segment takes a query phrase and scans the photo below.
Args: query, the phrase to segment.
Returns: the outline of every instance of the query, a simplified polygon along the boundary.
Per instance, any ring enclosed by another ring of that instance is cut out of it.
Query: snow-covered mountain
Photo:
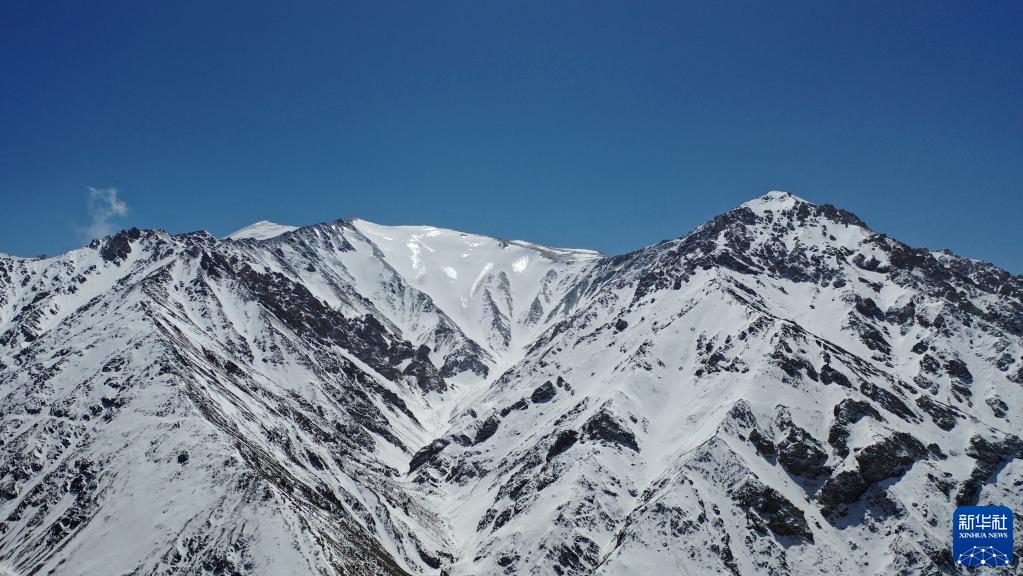
[[[949,550],[951,512],[958,503],[1023,504],[1023,278],[981,262],[908,246],[871,230],[852,213],[775,191],[718,216],[679,238],[618,257],[438,229],[341,220],[299,229],[263,221],[225,237],[130,229],[53,259],[0,258],[0,566],[17,575],[555,574],[559,575],[732,574],[955,574]]]

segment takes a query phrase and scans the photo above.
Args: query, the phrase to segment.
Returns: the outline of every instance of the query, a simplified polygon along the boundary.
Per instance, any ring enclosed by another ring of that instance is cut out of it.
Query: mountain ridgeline
[[[507,241],[430,227],[382,226],[354,218],[295,229],[263,221],[220,240],[204,232],[176,235],[157,230],[129,229],[53,259],[0,258],[0,574],[136,576],[425,575],[868,574],[959,574],[950,554],[950,518],[956,505],[1023,503],[1023,278],[982,262],[904,245],[844,210],[773,191],[710,220],[684,236],[620,256]]]

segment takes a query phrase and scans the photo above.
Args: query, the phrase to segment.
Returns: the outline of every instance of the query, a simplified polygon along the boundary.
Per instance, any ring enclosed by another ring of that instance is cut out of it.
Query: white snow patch
[[[479,285],[486,276],[493,268],[493,262],[488,262],[481,270],[476,278],[473,283],[470,290],[470,295],[475,294]]]
[[[529,263],[529,256],[522,256],[516,260],[512,263],[512,267],[515,272],[520,274],[524,272]]]

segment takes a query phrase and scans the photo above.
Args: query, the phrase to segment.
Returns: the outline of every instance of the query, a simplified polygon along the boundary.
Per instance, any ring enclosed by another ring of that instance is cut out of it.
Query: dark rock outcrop
[[[491,438],[497,431],[500,421],[497,417],[492,415],[480,426],[473,441],[474,444],[480,444]]]
[[[747,511],[747,517],[755,527],[761,524],[765,525],[773,534],[780,536],[795,537],[812,543],[814,539],[803,512],[776,490],[755,479],[749,479],[739,486],[732,495],[733,499]]]
[[[431,460],[438,455],[450,444],[450,440],[444,438],[440,438],[432,442],[418,451],[411,460],[409,466],[409,473],[413,472]]]
[[[957,506],[974,505],[978,503],[981,487],[988,482],[1005,464],[1014,459],[1023,458],[1023,440],[1013,435],[1008,435],[1000,439],[988,439],[976,434],[970,440],[970,445],[966,453],[975,460],[975,465],[969,478],[961,486],[956,495],[956,502]]]
[[[955,426],[958,418],[963,417],[957,410],[947,405],[940,403],[927,395],[921,395],[916,400],[916,405],[930,416],[935,425],[944,430],[952,430]]]
[[[618,445],[632,450],[636,452],[640,451],[634,434],[623,420],[605,410],[601,410],[589,418],[582,427],[583,438],[590,441],[594,441],[609,445]]]
[[[873,486],[884,480],[902,475],[917,461],[928,456],[928,450],[918,439],[906,433],[896,432],[891,436],[860,450],[855,456],[857,468],[843,471],[830,478],[825,482],[817,496],[818,501],[825,516],[830,516],[844,505],[852,504],[860,499]]]
[[[549,380],[534,390],[530,397],[531,401],[536,404],[550,402],[558,392],[555,387]]]
[[[579,435],[577,431],[573,430],[567,430],[559,433],[552,445],[550,447],[546,455],[546,461],[550,461],[554,458],[563,453],[573,446],[579,440]]]
[[[865,417],[871,417],[878,421],[884,421],[881,415],[873,406],[866,402],[846,398],[834,407],[833,411],[835,418],[829,432],[828,443],[835,448],[836,453],[844,458],[849,452],[847,445],[847,441],[850,434],[849,427]]]
[[[791,474],[813,479],[830,473],[830,469],[824,464],[828,457],[826,452],[821,448],[820,443],[816,440],[805,430],[794,425],[790,425],[784,439],[778,443],[778,462]]]

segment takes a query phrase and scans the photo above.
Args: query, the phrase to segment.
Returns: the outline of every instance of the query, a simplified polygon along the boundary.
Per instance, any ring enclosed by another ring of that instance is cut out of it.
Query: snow
[[[762,196],[742,204],[741,207],[749,208],[760,215],[765,211],[769,210],[778,211],[789,209],[800,203],[806,203],[806,201],[796,196],[789,192],[779,191],[771,191]]]
[[[279,224],[265,220],[262,220],[240,229],[225,236],[226,239],[239,240],[247,239],[258,240],[267,240],[298,229],[297,227]]]
[[[736,251],[735,230],[721,231],[689,251],[684,237],[617,258],[424,226],[387,226],[356,219],[300,228],[261,222],[221,239],[146,232],[115,262],[88,247],[41,261],[0,258],[9,281],[0,281],[0,505],[0,567],[60,574],[68,565],[89,573],[201,573],[213,564],[252,575],[366,573],[439,574],[424,557],[438,558],[447,574],[551,573],[555,564],[572,576],[729,572],[871,574],[928,572],[928,551],[944,549],[956,492],[976,469],[970,439],[1020,435],[1023,392],[1009,377],[1022,366],[1023,338],[997,324],[998,314],[968,315],[925,282],[856,266],[855,255],[893,261],[869,230],[810,215],[805,224],[785,226],[801,199],[776,191],[742,205],[772,223],[743,224],[743,255],[806,256],[835,274],[808,282],[793,274],[741,271],[709,259]],[[877,483],[839,517],[824,515],[819,491],[829,478],[799,479],[777,455],[762,454],[750,439],[754,428],[780,450],[796,426],[823,449],[831,473],[860,471],[858,456],[898,432],[942,451],[918,458],[903,472]],[[736,490],[755,481],[802,514],[813,541],[772,534],[759,509],[738,503]],[[980,503],[1017,503],[1023,483],[1023,460],[1009,460],[979,490]],[[1010,314],[1020,302],[1009,281],[993,293],[953,276],[945,278],[978,308]],[[831,444],[839,403],[850,399],[879,411],[846,425],[846,457]],[[422,345],[446,387],[425,391],[405,371]],[[974,376],[965,397],[948,374],[921,372],[923,353],[940,365],[959,358]],[[959,414],[951,430],[942,429],[920,406],[926,398]],[[408,466],[416,452],[440,438],[448,444],[413,473]],[[602,416],[620,426],[636,447],[589,427]],[[864,327],[877,330],[892,351],[872,349],[860,334]],[[578,439],[561,454],[551,453],[556,437],[572,431]],[[366,350],[352,324],[374,317]],[[870,319],[856,309],[867,297],[886,315]],[[825,366],[849,378],[849,385],[823,381]],[[555,395],[534,402],[534,391],[550,382]],[[906,405],[911,415],[899,414],[878,390]],[[491,437],[476,441],[489,418],[499,424]],[[891,318],[911,303],[915,313],[903,323]],[[1001,418],[986,401],[997,398],[1008,406]],[[793,375],[779,359],[803,362]],[[948,266],[967,261],[940,252]]]
[[[539,328],[526,323],[532,302],[541,296],[542,279],[552,270],[567,278],[579,273],[599,257],[592,253],[550,249],[527,243],[511,242],[429,226],[384,226],[359,219],[352,222],[352,226],[364,235],[384,256],[386,263],[404,277],[412,280],[411,286],[424,293],[475,342],[485,347],[499,358],[506,357],[509,363]],[[506,325],[510,335],[509,342],[494,338],[492,330],[495,323]],[[551,294],[550,298],[556,301],[559,294]]]

